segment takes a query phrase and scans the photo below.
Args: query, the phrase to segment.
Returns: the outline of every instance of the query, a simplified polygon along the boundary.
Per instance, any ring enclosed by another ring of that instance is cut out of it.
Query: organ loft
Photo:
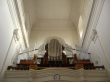
[[[72,55],[70,56],[67,55],[65,49],[68,47],[64,47],[66,46],[60,42],[60,41],[56,39],[52,39],[48,41],[44,46],[45,52],[42,57],[38,57],[37,54],[34,54],[33,58],[29,59],[20,59],[20,62],[16,64],[16,67],[8,66],[8,69],[12,68],[13,69],[19,69],[17,70],[21,69],[26,70],[33,69],[37,70],[35,69],[50,67],[67,67],[75,69],[81,69],[79,68],[90,69],[95,69],[95,67],[93,63],[88,59],[80,59],[77,54],[78,53],[74,53],[72,52]],[[75,51],[74,50],[76,49],[71,49],[71,51]],[[89,55],[90,55],[90,53],[86,54]],[[40,49],[36,49],[34,50],[38,50]]]

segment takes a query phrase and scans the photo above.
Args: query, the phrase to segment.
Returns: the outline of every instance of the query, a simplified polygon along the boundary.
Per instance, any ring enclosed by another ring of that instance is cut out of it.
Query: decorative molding
[[[17,42],[19,38],[18,35],[19,37],[18,31],[19,29],[20,31],[20,33],[22,37],[23,42],[22,45],[23,43],[23,47],[25,43],[23,39],[23,35],[21,27],[21,25],[18,13],[15,3],[16,0],[6,0],[6,4],[8,8],[10,15],[11,18],[14,26],[13,30],[14,28],[15,30],[14,29],[13,34],[11,38],[10,43],[8,47],[8,50],[7,50],[5,58],[4,58],[2,66],[0,72],[0,79],[2,79],[3,75],[4,72],[6,68],[4,67],[7,66],[6,64],[8,62],[6,61],[8,57],[10,54],[9,54],[11,47],[12,49],[12,45],[15,39]],[[18,29],[18,30],[17,30],[17,29]]]
[[[94,41],[96,41],[97,31],[98,30],[94,29],[93,28],[91,37],[92,41],[96,42]]]
[[[103,6],[103,5],[105,1],[106,0],[94,0],[93,3],[92,9],[90,15],[87,27],[85,35],[83,40],[82,47],[83,49],[88,50],[92,40],[91,37],[92,33],[92,29],[96,29],[96,27],[98,23],[99,19]]]
[[[19,11],[18,9],[16,0],[7,0],[7,2],[10,14],[11,18],[12,18],[13,24],[15,27],[15,29],[19,29],[22,39],[24,43],[23,43],[26,47],[25,37],[23,32],[22,25],[20,18]]]

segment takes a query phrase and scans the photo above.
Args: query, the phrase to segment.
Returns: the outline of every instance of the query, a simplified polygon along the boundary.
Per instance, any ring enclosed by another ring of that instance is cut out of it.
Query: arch
[[[52,37],[48,37],[45,41],[44,39],[45,44],[49,43],[51,41],[49,40],[55,39],[59,41],[61,43],[59,44],[65,45],[66,44],[64,39],[60,38],[62,37],[54,36],[50,36]]]

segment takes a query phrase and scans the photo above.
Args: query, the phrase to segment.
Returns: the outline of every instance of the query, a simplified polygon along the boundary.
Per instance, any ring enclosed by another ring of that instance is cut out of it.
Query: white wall
[[[93,42],[91,42],[89,49],[89,50],[92,54],[91,57],[92,55],[92,59],[95,63],[95,61],[98,61],[98,64],[102,64],[103,66],[103,63],[108,70],[110,67],[110,58],[109,60],[110,56],[110,35],[109,37],[110,33],[110,25],[109,20],[110,22],[110,15],[109,17],[110,13],[110,7],[109,3],[110,5],[110,0],[105,0],[105,2],[103,6],[102,10],[98,23],[96,27],[98,37],[95,38],[97,39]]]
[[[0,81],[2,78],[3,74],[7,67],[8,66],[13,64],[13,60],[12,60],[13,58],[16,54],[20,47],[22,48],[20,49],[25,49],[24,40],[22,34],[20,25],[19,20],[17,16],[17,14],[14,8],[14,6],[13,2],[10,1],[12,0],[8,1],[10,0],[6,1],[8,0],[1,0],[0,3]],[[18,34],[17,34],[19,39],[17,42],[17,37],[16,39],[15,34],[13,37],[13,33],[15,29],[18,29]]]
[[[37,25],[34,27],[33,28],[31,32],[30,43],[31,47],[34,47],[35,43],[38,43],[36,44],[38,48],[41,44],[43,44],[46,39],[48,39],[48,38],[53,36],[54,37],[59,37],[63,39],[64,39],[65,42],[73,47],[76,45],[74,44],[78,44],[78,37],[77,32],[75,28],[72,23],[68,20],[42,20],[37,24],[36,22]]]
[[[39,31],[35,30],[37,31],[32,31],[31,37],[30,41],[31,39],[30,44],[31,42],[31,46],[34,46],[36,42],[37,47],[38,47],[44,43],[49,37],[58,37],[64,39],[65,42],[69,45],[70,45],[75,48],[75,44],[79,43],[78,42],[77,37],[77,35],[75,31],[74,32],[70,30],[66,31],[68,30],[41,30]]]
[[[79,19],[81,12],[81,3],[82,5],[81,1],[83,0],[72,0],[71,5],[71,9],[70,18],[76,27],[77,29],[78,25]]]
[[[7,55],[8,55],[9,58],[9,55],[13,55],[14,52],[16,47],[15,41],[13,40],[12,39],[13,33],[13,31],[15,28],[13,24],[9,10],[7,3],[7,1],[5,0],[1,0],[0,3],[0,72],[1,74],[1,70],[4,63],[4,61]],[[8,66],[10,63],[12,62],[8,62]],[[11,51],[10,50],[12,51],[13,48],[13,52],[9,52]],[[12,42],[11,44],[11,39],[12,41]],[[10,49],[7,49],[9,48],[10,46]]]
[[[78,31],[80,40],[80,44],[82,44],[83,39],[86,31],[88,22],[90,15],[91,10],[92,8],[93,0],[81,0],[80,5],[80,12],[78,24]]]
[[[24,19],[25,23],[25,27],[28,35],[28,39],[30,36],[30,34],[32,26],[33,25],[36,18],[35,15],[36,14],[34,9],[35,9],[33,5],[33,1],[31,0],[22,0],[22,5],[24,13],[24,15],[25,21]]]
[[[40,45],[46,38],[47,38],[51,36],[55,36],[63,38],[67,43],[73,46],[76,44],[78,44],[78,36],[76,28],[78,27],[74,26],[78,24],[79,17],[78,19],[80,12],[80,1],[82,0],[45,0],[47,1],[41,0],[25,0],[23,1],[24,3],[25,14],[27,14],[27,18],[31,17],[30,18],[30,22],[32,27],[31,29],[32,29],[30,38],[30,42],[31,40],[30,44],[32,47],[35,43],[37,39],[38,42],[36,43]],[[68,21],[70,22],[67,22]],[[40,39],[41,38],[43,39]]]

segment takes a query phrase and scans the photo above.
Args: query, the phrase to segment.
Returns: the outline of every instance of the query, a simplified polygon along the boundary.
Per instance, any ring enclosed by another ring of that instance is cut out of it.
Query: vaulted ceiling
[[[73,27],[77,27],[80,13],[80,1],[82,0],[23,0],[24,9],[25,13],[25,16],[29,18],[26,19],[29,19],[32,27],[35,28],[40,28],[38,27],[40,23],[41,25],[45,24],[46,21],[46,24],[48,20],[49,23],[47,24],[51,24],[50,27],[53,23],[53,25],[60,25],[60,27],[69,26],[73,25]],[[61,29],[63,29],[62,27]]]

